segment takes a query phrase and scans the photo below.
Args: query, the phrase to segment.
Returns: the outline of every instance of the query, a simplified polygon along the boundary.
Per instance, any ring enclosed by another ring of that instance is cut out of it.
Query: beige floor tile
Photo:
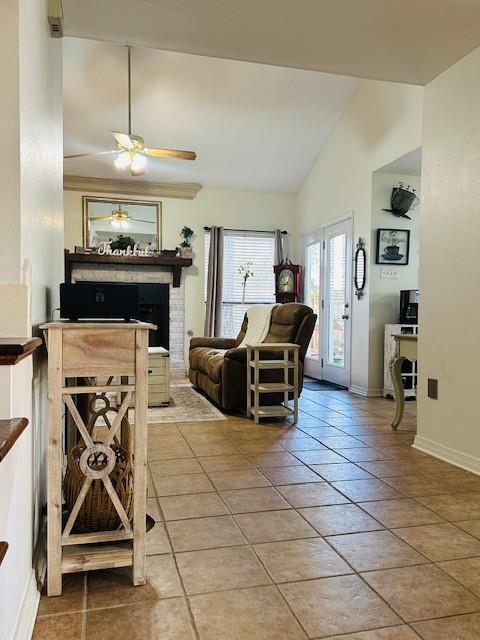
[[[241,454],[228,454],[217,456],[199,457],[198,460],[206,472],[210,472],[234,470],[252,468],[253,464],[247,459],[247,457]]]
[[[181,458],[179,459],[150,461],[149,466],[154,482],[158,477],[191,474],[199,473],[203,472],[203,469],[195,458]]]
[[[293,507],[299,508],[348,503],[348,499],[331,487],[325,482],[313,482],[315,483],[298,484],[283,486],[277,486],[277,490],[284,496]]]
[[[306,433],[319,440],[322,437],[330,437],[343,436],[344,434],[343,432],[331,426],[320,426],[313,424],[309,426],[301,426],[301,430]]]
[[[363,573],[364,578],[387,603],[407,622],[417,621],[431,618],[455,615],[473,612],[480,610],[480,600],[474,596],[435,566],[431,565],[420,565],[416,566]]]
[[[433,495],[444,493],[445,489],[445,483],[443,483],[441,479],[436,479],[430,476],[413,474],[413,475],[398,476],[392,477],[382,477],[382,480],[399,491],[410,497]]]
[[[174,551],[178,552],[185,551],[207,549],[245,544],[245,539],[231,516],[218,516],[211,517],[185,520],[168,522],[167,526]]]
[[[378,461],[376,462],[360,462],[359,465],[368,472],[380,478],[386,477],[403,476],[413,475],[418,473],[418,463],[414,460],[403,460]]]
[[[428,562],[425,558],[399,539],[389,531],[374,531],[370,532],[358,533],[328,537],[327,541],[349,562],[356,571],[366,571],[413,565]]]
[[[60,638],[63,640],[81,640],[82,636],[82,625],[83,613],[69,613],[69,614],[41,617],[37,618],[32,638],[32,640],[56,640]]]
[[[132,640],[160,639],[165,640],[194,640],[195,637],[184,598],[170,598],[170,599],[119,607],[91,611],[87,613],[86,634],[86,640],[117,640],[125,638]]]
[[[439,523],[444,521],[440,516],[412,500],[407,498],[396,500],[385,500],[361,503],[362,508],[387,527],[405,527]]]
[[[463,530],[477,538],[480,538],[480,519],[475,520],[467,520],[457,521],[453,523]]]
[[[301,461],[290,453],[286,452],[277,452],[258,454],[250,454],[249,458],[255,466],[263,468],[302,465]]]
[[[326,449],[319,451],[299,451],[295,453],[296,457],[303,462],[308,465],[312,465],[334,463],[344,463],[346,462],[345,458],[340,455],[336,452]]]
[[[173,555],[169,554],[162,554],[164,555],[149,556],[147,563],[147,578],[148,582],[155,591],[158,598],[167,598],[184,595]]]
[[[216,488],[220,491],[225,490],[271,486],[270,481],[261,473],[255,469],[246,469],[244,470],[237,470],[217,472],[213,472],[209,473],[209,476]]]
[[[275,511],[255,513],[239,514],[234,518],[251,544],[256,543],[313,537],[318,536],[316,532],[298,513],[293,510],[286,510],[284,511]]]
[[[480,518],[480,492],[467,492],[469,493],[448,494],[435,496],[419,497],[417,501],[449,520],[477,519]]]
[[[95,609],[114,606],[137,603],[149,600],[158,600],[159,596],[156,589],[147,581],[146,585],[138,586],[134,586],[132,582],[132,570],[130,566],[124,568],[103,570],[89,572],[87,579],[87,609]],[[150,563],[150,558],[147,563],[147,568]]]
[[[261,487],[260,488],[240,489],[221,492],[221,496],[231,513],[235,514],[253,512],[283,509],[289,509],[290,505],[274,487]]]
[[[258,587],[250,589],[235,590],[203,595],[191,596],[190,602],[193,615],[199,634],[200,640],[256,640],[306,640],[306,636],[283,600],[274,587]]]
[[[151,516],[156,522],[164,520],[161,514],[159,504],[157,497],[153,497],[151,498],[147,498],[147,514]]]
[[[281,585],[280,590],[310,637],[321,637],[335,634],[352,632],[376,628],[380,625],[385,626],[402,623],[396,614],[356,575],[349,575]]]
[[[345,635],[335,636],[330,637],[329,640],[418,640],[419,636],[410,628],[404,625],[398,626],[368,631]]]
[[[147,458],[149,461],[188,458],[194,458],[195,455],[188,445],[174,445],[167,447],[155,444],[148,446]]]
[[[191,444],[191,447],[197,457],[204,456],[225,455],[238,454],[239,452],[238,448],[233,444],[226,440],[225,442],[217,443],[195,444]]]
[[[214,487],[206,474],[202,473],[197,473],[185,475],[165,476],[155,478],[154,481],[158,497],[208,492],[214,491]]]
[[[270,480],[273,485],[284,485],[302,483],[319,483],[323,481],[317,474],[302,464],[301,466],[277,467],[272,467],[262,468],[261,472]]]
[[[432,561],[453,560],[453,559],[480,556],[480,541],[460,529],[449,523],[411,527],[395,529],[396,536],[397,535]]]
[[[146,533],[146,549],[147,555],[156,555],[165,553],[169,553],[171,549],[167,534],[163,523],[157,522],[153,528]]]
[[[355,464],[348,462],[341,464],[333,464],[311,465],[312,470],[319,474],[322,478],[330,482],[335,481],[362,479],[368,479],[373,477],[373,476]]]
[[[77,573],[79,574],[64,575],[62,581],[62,592],[61,596],[55,597],[47,597],[45,590],[41,597],[38,610],[38,616],[47,615],[76,612],[85,609],[86,583],[86,573]]]
[[[469,558],[439,562],[438,566],[449,575],[475,594],[475,595],[480,596],[480,557]]]
[[[468,614],[446,618],[415,623],[412,626],[423,640],[477,640],[480,636],[480,614]]]
[[[273,580],[277,583],[298,581],[344,574],[352,573],[352,569],[348,565],[325,541],[319,538],[266,543],[253,546],[255,551],[270,574]]]
[[[374,461],[380,461],[389,460],[388,456],[379,450],[368,446],[344,449],[341,450],[341,455],[345,457],[349,461],[358,463],[359,465],[363,467],[362,463]]]
[[[328,436],[318,437],[319,441],[326,446],[335,450],[347,448],[347,449],[354,448],[365,448],[368,446],[366,444],[354,437],[347,435],[339,436]]]
[[[326,447],[318,441],[312,437],[309,437],[304,434],[302,434],[306,437],[291,439],[282,442],[282,445],[285,450],[295,452],[314,450],[326,450]]]
[[[240,588],[253,587],[271,584],[270,579],[250,547],[244,546],[233,547],[180,553],[176,556],[179,569],[186,591],[189,595]]]
[[[166,520],[179,520],[221,515],[228,513],[226,507],[217,493],[204,493],[200,494],[192,494],[177,496],[171,496],[159,498],[160,504]]]
[[[277,452],[284,451],[283,447],[278,442],[269,443],[243,442],[243,443],[237,445],[239,450],[245,454],[256,453],[260,453]]]
[[[364,479],[334,482],[331,485],[355,502],[381,500],[387,500],[404,497],[400,493],[380,480],[375,478],[371,479]]]
[[[335,535],[375,530],[381,529],[384,527],[354,504],[346,504],[344,505],[334,505],[301,509],[300,512],[305,519],[322,535]]]

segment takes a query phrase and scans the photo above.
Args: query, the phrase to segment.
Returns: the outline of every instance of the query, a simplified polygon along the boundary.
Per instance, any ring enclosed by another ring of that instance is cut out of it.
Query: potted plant
[[[188,258],[192,258],[192,252],[191,239],[194,234],[193,230],[185,225],[180,232],[180,236],[182,240],[180,244],[180,251],[181,257]]]

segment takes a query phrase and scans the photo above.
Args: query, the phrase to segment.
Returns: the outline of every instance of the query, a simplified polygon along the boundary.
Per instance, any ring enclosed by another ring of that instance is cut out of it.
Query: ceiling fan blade
[[[195,152],[191,151],[169,149],[149,148],[145,148],[144,151],[147,155],[154,157],[176,158],[180,159],[191,160],[195,160],[197,156]]]
[[[111,133],[120,147],[127,149],[132,149],[134,146],[134,144],[130,136],[130,135],[123,133],[112,131]]]
[[[145,220],[133,218],[129,217],[128,220],[135,221],[142,223],[149,224],[156,224],[156,222],[152,221]]]
[[[79,154],[65,155],[63,158],[68,159],[93,156],[99,155],[114,154],[119,153],[118,149],[114,150],[112,150],[99,152],[83,153]]]

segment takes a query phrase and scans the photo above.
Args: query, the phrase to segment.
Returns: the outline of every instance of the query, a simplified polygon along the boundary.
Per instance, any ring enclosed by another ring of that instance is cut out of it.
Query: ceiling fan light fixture
[[[123,151],[123,152],[119,154],[115,161],[115,167],[118,169],[125,169],[129,166],[131,162],[130,153],[127,151]]]
[[[147,158],[143,154],[137,153],[136,153],[132,159],[130,166],[131,171],[138,172],[138,171],[142,171],[145,167],[147,163]]]

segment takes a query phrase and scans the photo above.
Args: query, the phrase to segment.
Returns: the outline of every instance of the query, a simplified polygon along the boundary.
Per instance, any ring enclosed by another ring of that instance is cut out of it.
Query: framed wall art
[[[410,230],[406,229],[377,229],[377,239],[376,264],[387,264],[408,265],[409,261]]]

